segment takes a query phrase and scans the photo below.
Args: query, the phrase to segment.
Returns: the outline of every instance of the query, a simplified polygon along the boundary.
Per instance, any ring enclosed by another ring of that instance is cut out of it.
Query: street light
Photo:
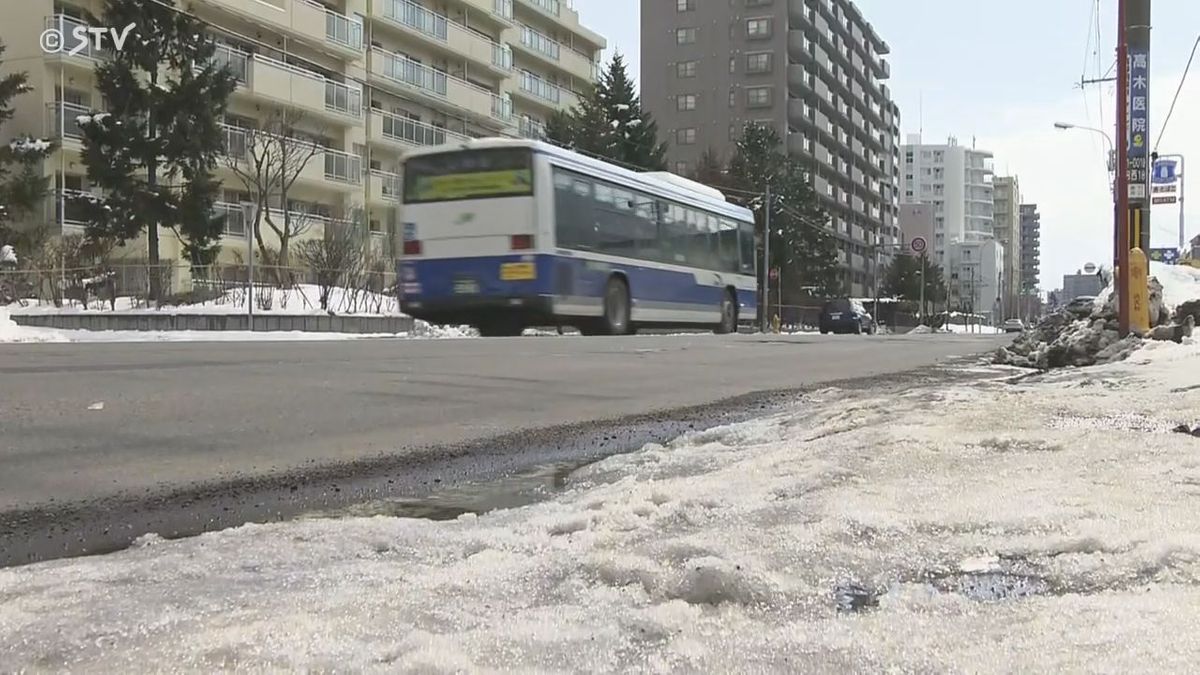
[[[1107,165],[1109,172],[1113,174],[1110,187],[1113,197],[1114,208],[1113,215],[1114,231],[1113,254],[1113,260],[1114,278],[1119,267],[1120,252],[1122,247],[1120,231],[1121,227],[1120,199],[1117,193],[1116,158],[1116,150],[1112,138],[1108,132],[1098,128],[1061,122],[1054,122],[1054,128],[1061,130],[1070,130],[1075,129],[1100,134],[1105,140],[1108,147],[1108,156]]]

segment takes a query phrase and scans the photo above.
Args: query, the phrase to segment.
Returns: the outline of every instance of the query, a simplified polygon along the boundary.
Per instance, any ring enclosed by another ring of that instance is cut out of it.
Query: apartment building
[[[273,202],[273,210],[288,211],[308,223],[304,237],[318,237],[329,226],[361,227],[368,232],[380,257],[392,258],[400,195],[400,160],[407,150],[463,138],[501,135],[539,137],[551,113],[571,106],[596,76],[605,39],[581,24],[577,12],[564,0],[177,0],[176,7],[203,20],[219,45],[217,58],[230,67],[239,81],[222,126],[233,164],[245,161],[248,134],[285,111],[298,132],[316,149],[286,199]],[[50,26],[69,34],[88,14],[101,15],[103,0],[24,0],[5,4],[5,20],[0,26],[8,67],[27,71],[35,92],[16,98],[16,116],[4,129],[10,136],[24,133],[61,139],[63,147],[44,163],[60,191],[89,191],[75,116],[105,107],[95,86],[94,68],[105,52],[88,49],[77,55],[43,53],[36,36]],[[224,191],[216,210],[226,215],[225,258],[243,249],[247,226],[240,206],[249,196],[228,160],[218,171]],[[40,220],[63,232],[82,231],[73,209],[52,198]],[[163,260],[179,260],[180,247],[174,237],[162,236],[160,250]],[[131,257],[145,255],[145,245],[134,242],[125,248]]]
[[[994,237],[994,206],[992,153],[962,146],[952,137],[944,145],[923,145],[920,135],[910,135],[901,150],[903,155],[900,186],[902,203],[927,203],[935,205],[935,235],[930,247],[938,263],[947,266],[950,243],[987,240]]]
[[[993,325],[1000,323],[1005,312],[1002,294],[1002,277],[1005,264],[1005,251],[998,241],[989,238],[976,240],[952,242],[947,249],[947,272],[951,298],[954,303],[963,310],[987,316]]]
[[[994,211],[994,230],[996,240],[1003,246],[1005,258],[1002,283],[1004,319],[1020,317],[1021,270],[1021,228],[1020,205],[1021,200],[1019,180],[1015,175],[1007,177],[995,177],[993,183]]]
[[[1041,223],[1037,204],[1020,204],[1021,231],[1020,249],[1021,263],[1021,278],[1020,287],[1022,295],[1034,295],[1038,293],[1040,269],[1040,235]]]
[[[843,0],[641,0],[642,105],[654,115],[668,142],[668,158],[675,173],[688,174],[708,149],[727,161],[742,130],[750,121],[774,127],[787,144],[787,151],[807,162],[816,193],[831,216],[830,230],[837,238],[845,291],[857,296],[870,295],[898,241],[899,112],[884,81],[889,78],[888,47],[852,1]]]

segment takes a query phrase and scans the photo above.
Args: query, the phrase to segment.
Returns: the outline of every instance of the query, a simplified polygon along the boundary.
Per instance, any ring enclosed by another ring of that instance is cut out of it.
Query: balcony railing
[[[560,87],[552,84],[535,75],[528,71],[522,71],[521,76],[520,85],[522,90],[544,100],[548,101],[557,105],[561,103],[562,96]]]
[[[385,137],[405,143],[420,146],[442,145],[451,140],[465,141],[470,138],[465,135],[454,132],[426,123],[379,110],[374,111],[382,117],[382,132]]]
[[[513,4],[513,0],[493,0],[493,13],[502,18],[508,21],[512,20],[514,16]]]
[[[93,113],[88,107],[76,104],[59,101],[47,104],[47,132],[50,137],[58,138],[83,139],[83,133],[75,119],[81,115],[87,115]]]
[[[215,202],[213,210],[214,217],[223,217],[223,232],[225,236],[245,237],[247,232],[245,215],[240,204],[228,202]]]
[[[508,71],[513,70],[513,57],[511,47],[505,44],[493,44],[492,62],[499,68]]]
[[[521,25],[521,44],[548,57],[556,61],[560,59],[561,48],[560,44],[556,41],[526,25]]]
[[[336,12],[312,0],[304,0],[305,2],[324,11],[326,20],[326,40],[356,50],[362,50],[365,46],[363,25],[360,19],[352,18]]]
[[[48,30],[52,29],[57,31],[60,37],[61,47],[60,54],[65,55],[73,51],[79,46],[79,42],[74,35],[74,30],[78,27],[82,27],[86,30],[90,25],[78,19],[62,14],[56,14],[45,18],[44,28]],[[86,34],[82,51],[78,52],[75,56],[94,59],[104,58],[106,56],[104,50],[95,48],[91,34]]]
[[[513,103],[509,98],[495,95],[492,95],[492,104],[490,113],[492,117],[505,121],[511,121],[514,115]]]
[[[441,97],[446,97],[448,89],[448,75],[444,72],[435,69],[402,56],[381,52],[385,55],[384,68],[384,73],[386,77],[408,85],[416,87]]]
[[[325,177],[330,180],[356,185],[361,184],[362,178],[362,157],[331,149],[326,149],[324,153],[325,167]]]
[[[357,118],[362,116],[363,104],[362,92],[360,88],[346,85],[335,81],[327,80],[325,84],[325,105],[326,109],[349,115]]]
[[[521,117],[519,125],[519,132],[522,137],[537,140],[544,140],[546,137],[546,127],[543,123],[528,117]]]
[[[380,184],[381,193],[385,198],[396,201],[400,201],[403,188],[402,176],[398,174],[376,170],[371,171],[372,176],[378,180]]]
[[[528,4],[534,6],[542,11],[555,17],[559,17],[561,12],[561,0],[523,0]]]
[[[217,44],[213,60],[219,64],[226,65],[239,83],[248,84],[250,80],[250,55],[229,45]]]
[[[442,41],[447,41],[449,20],[444,16],[436,13],[408,0],[385,0],[383,12],[385,17]]]

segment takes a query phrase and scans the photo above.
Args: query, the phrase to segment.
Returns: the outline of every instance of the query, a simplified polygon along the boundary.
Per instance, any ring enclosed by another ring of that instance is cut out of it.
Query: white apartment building
[[[948,246],[946,270],[952,304],[965,311],[989,316],[992,326],[1002,322],[1005,311],[1003,293],[1005,258],[1004,248],[994,239],[955,242]]]
[[[538,137],[552,112],[569,107],[596,77],[605,39],[581,24],[577,13],[566,0],[177,0],[176,7],[203,20],[221,45],[216,57],[229,64],[239,81],[224,121],[228,153],[244,152],[246,135],[282,109],[303,115],[296,127],[321,147],[286,199],[272,206],[302,214],[315,225],[303,236],[316,237],[331,225],[366,227],[382,258],[394,256],[393,234],[399,217],[399,161],[407,150],[459,138],[501,135]],[[25,134],[61,139],[61,149],[43,164],[59,190],[93,191],[86,180],[76,116],[105,107],[95,84],[94,67],[105,54],[88,49],[77,55],[43,53],[37,35],[50,26],[68,33],[90,13],[100,17],[104,0],[22,0],[5,3],[0,38],[7,46],[5,69],[26,71],[34,91],[15,98],[16,115],[3,129],[8,137]],[[223,261],[231,250],[244,249],[245,225],[239,204],[247,200],[246,189],[229,166],[217,170],[225,193],[216,209],[227,214]],[[60,200],[50,199],[40,220],[57,232],[82,231],[82,224]],[[181,259],[179,241],[164,231],[159,249],[163,262]],[[133,241],[125,248],[129,257],[145,257],[145,245]]]
[[[1020,317],[1020,305],[1022,264],[1021,257],[1021,196],[1018,176],[994,177],[994,226],[995,238],[1004,248],[1005,260],[1003,284],[1005,319]]]
[[[982,241],[994,237],[994,217],[992,153],[962,146],[952,137],[943,145],[924,145],[919,135],[908,135],[908,143],[901,147],[901,203],[928,203],[934,206],[935,235],[930,247],[936,260],[947,268],[949,245],[955,242]]]

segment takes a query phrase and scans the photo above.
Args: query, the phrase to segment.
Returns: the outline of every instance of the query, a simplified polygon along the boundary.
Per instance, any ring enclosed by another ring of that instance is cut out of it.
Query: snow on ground
[[[292,289],[256,289],[255,313],[263,315],[325,315],[332,312],[340,316],[374,316],[381,315],[402,316],[397,298],[389,295],[336,287],[331,290],[326,310],[321,310],[319,285],[300,284]],[[206,314],[245,314],[247,310],[247,294],[244,288],[228,290],[221,296],[209,302],[185,305],[165,305],[158,309],[146,307],[144,301],[125,296],[115,299],[116,313],[137,313],[152,312],[187,315]],[[7,307],[13,315],[32,314],[51,314],[114,313],[109,302],[90,298],[87,310],[78,304],[56,307],[50,303],[39,303],[35,300],[11,304]],[[263,310],[259,298],[259,293],[271,293],[270,309]]]
[[[0,305],[0,343],[11,343],[18,342],[22,343],[43,342],[65,342],[70,341],[62,332],[48,329],[24,327],[17,324],[10,318],[9,310]]]
[[[389,517],[322,519],[248,526],[170,543],[150,535],[122,553],[0,570],[0,669],[116,671],[237,669],[246,671],[317,670],[412,672],[1010,672],[1031,671],[1189,672],[1200,657],[1200,439],[1169,431],[1180,423],[1200,424],[1200,343],[1155,343],[1121,364],[1061,371],[1019,381],[858,393],[827,389],[808,396],[788,414],[701,432],[579,469],[559,496],[542,503],[444,522]]]

